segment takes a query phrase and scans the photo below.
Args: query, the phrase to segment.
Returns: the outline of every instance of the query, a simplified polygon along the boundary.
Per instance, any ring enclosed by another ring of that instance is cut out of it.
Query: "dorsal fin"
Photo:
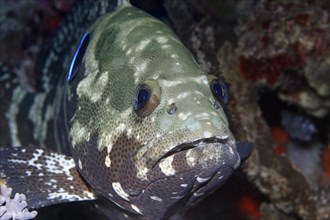
[[[96,1],[84,0],[78,0],[74,5],[71,12],[62,21],[55,34],[43,47],[40,54],[41,59],[37,62],[36,69],[38,72],[38,89],[41,91],[48,91],[52,86],[63,82],[59,81],[65,79],[62,74],[66,74],[69,66],[71,57],[74,53],[74,51],[81,37],[89,26],[99,17],[104,14],[113,11],[119,2],[116,0],[100,0]]]

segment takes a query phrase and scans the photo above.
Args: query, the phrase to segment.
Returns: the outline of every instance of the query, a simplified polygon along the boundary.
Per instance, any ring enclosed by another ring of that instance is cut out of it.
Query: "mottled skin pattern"
[[[222,106],[214,97],[210,88],[210,80],[214,78],[201,70],[191,54],[182,44],[172,31],[161,22],[128,4],[122,4],[112,13],[101,16],[87,31],[91,37],[80,67],[78,73],[62,86],[55,90],[55,99],[65,100],[56,102],[55,107],[64,122],[56,131],[58,136],[68,140],[62,141],[69,144],[78,171],[101,200],[96,206],[105,213],[115,219],[158,219],[179,218],[180,214],[195,204],[224,183],[239,164],[240,159],[236,149],[235,140],[229,129],[228,122]],[[132,98],[141,84],[147,85],[150,89],[156,104],[150,106],[150,114],[142,117],[133,109]],[[63,73],[61,83],[67,77]],[[6,167],[0,164],[2,170]],[[65,90],[66,94],[60,95]]]

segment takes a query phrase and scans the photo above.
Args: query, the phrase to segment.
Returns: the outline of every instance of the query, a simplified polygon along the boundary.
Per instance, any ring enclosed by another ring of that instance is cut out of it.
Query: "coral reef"
[[[329,121],[329,13],[329,1],[266,0],[260,1],[241,1],[236,5],[231,1],[223,1],[219,3],[194,0],[186,3],[175,1],[166,1],[166,7],[175,30],[195,55],[202,54],[207,63],[207,68],[213,74],[222,76],[230,85],[231,98],[228,110],[234,136],[240,141],[248,141],[255,144],[255,149],[251,156],[242,164],[242,169],[248,180],[240,185],[253,185],[261,194],[260,217],[255,219],[313,219],[324,220],[330,217],[329,203],[329,179],[326,174],[329,161],[327,154],[330,140]],[[303,155],[304,159],[299,158],[295,155]],[[199,219],[207,219],[201,215]],[[235,189],[230,195],[235,195]],[[240,219],[250,219],[246,216]]]
[[[291,0],[283,1],[279,0],[275,1],[268,0],[255,2],[251,1],[241,1],[239,13],[241,18],[241,22],[237,29],[237,33],[240,37],[238,41],[240,53],[239,58],[240,73],[247,79],[262,85],[280,88],[279,95],[280,99],[297,105],[305,110],[309,114],[319,117],[323,117],[329,112],[330,104],[330,74],[330,60],[329,43],[330,35],[329,31],[330,23],[330,15],[329,10],[321,6],[326,6],[325,2],[321,1],[295,1]]]
[[[311,141],[312,137],[312,135],[316,133],[316,128],[313,122],[307,118],[302,115],[296,115],[286,111],[282,111],[282,118],[281,120],[282,124],[287,132],[289,133],[291,137],[301,141]]]

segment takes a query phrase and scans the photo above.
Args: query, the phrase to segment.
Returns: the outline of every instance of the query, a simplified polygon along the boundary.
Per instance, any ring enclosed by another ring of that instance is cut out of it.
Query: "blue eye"
[[[85,33],[82,38],[78,46],[72,59],[68,73],[67,78],[68,81],[73,79],[76,75],[79,69],[83,58],[87,47],[90,40],[90,33]]]
[[[216,78],[212,80],[210,84],[211,90],[215,99],[220,102],[224,104],[227,104],[229,100],[229,93],[227,85],[223,82],[221,81],[217,78]]]
[[[147,86],[143,84],[139,86],[138,87],[135,92],[133,99],[133,107],[135,112],[140,112],[147,103],[150,98],[151,92],[149,87]]]
[[[133,95],[132,102],[133,108],[136,114],[140,117],[144,118],[151,114],[159,104],[160,102],[160,88],[158,84],[155,80],[146,80],[144,83],[139,85],[135,91]]]
[[[137,97],[137,106],[144,106],[147,101],[148,101],[150,96],[150,92],[149,89],[142,87],[141,87],[138,92]]]

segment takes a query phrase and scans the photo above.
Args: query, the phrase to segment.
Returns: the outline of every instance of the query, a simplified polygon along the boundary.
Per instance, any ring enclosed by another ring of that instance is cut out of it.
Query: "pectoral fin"
[[[28,147],[13,147],[0,149],[0,183],[3,182],[9,187],[13,188],[13,194],[18,193],[24,194],[27,198],[28,208],[38,208],[46,206],[65,202],[89,200],[95,199],[94,195],[89,189],[77,171],[73,159],[67,156],[52,152],[48,150],[30,146]]]
[[[250,155],[252,152],[254,148],[254,144],[250,142],[237,142],[236,144],[238,153],[239,153],[241,160],[243,160],[250,156]]]

